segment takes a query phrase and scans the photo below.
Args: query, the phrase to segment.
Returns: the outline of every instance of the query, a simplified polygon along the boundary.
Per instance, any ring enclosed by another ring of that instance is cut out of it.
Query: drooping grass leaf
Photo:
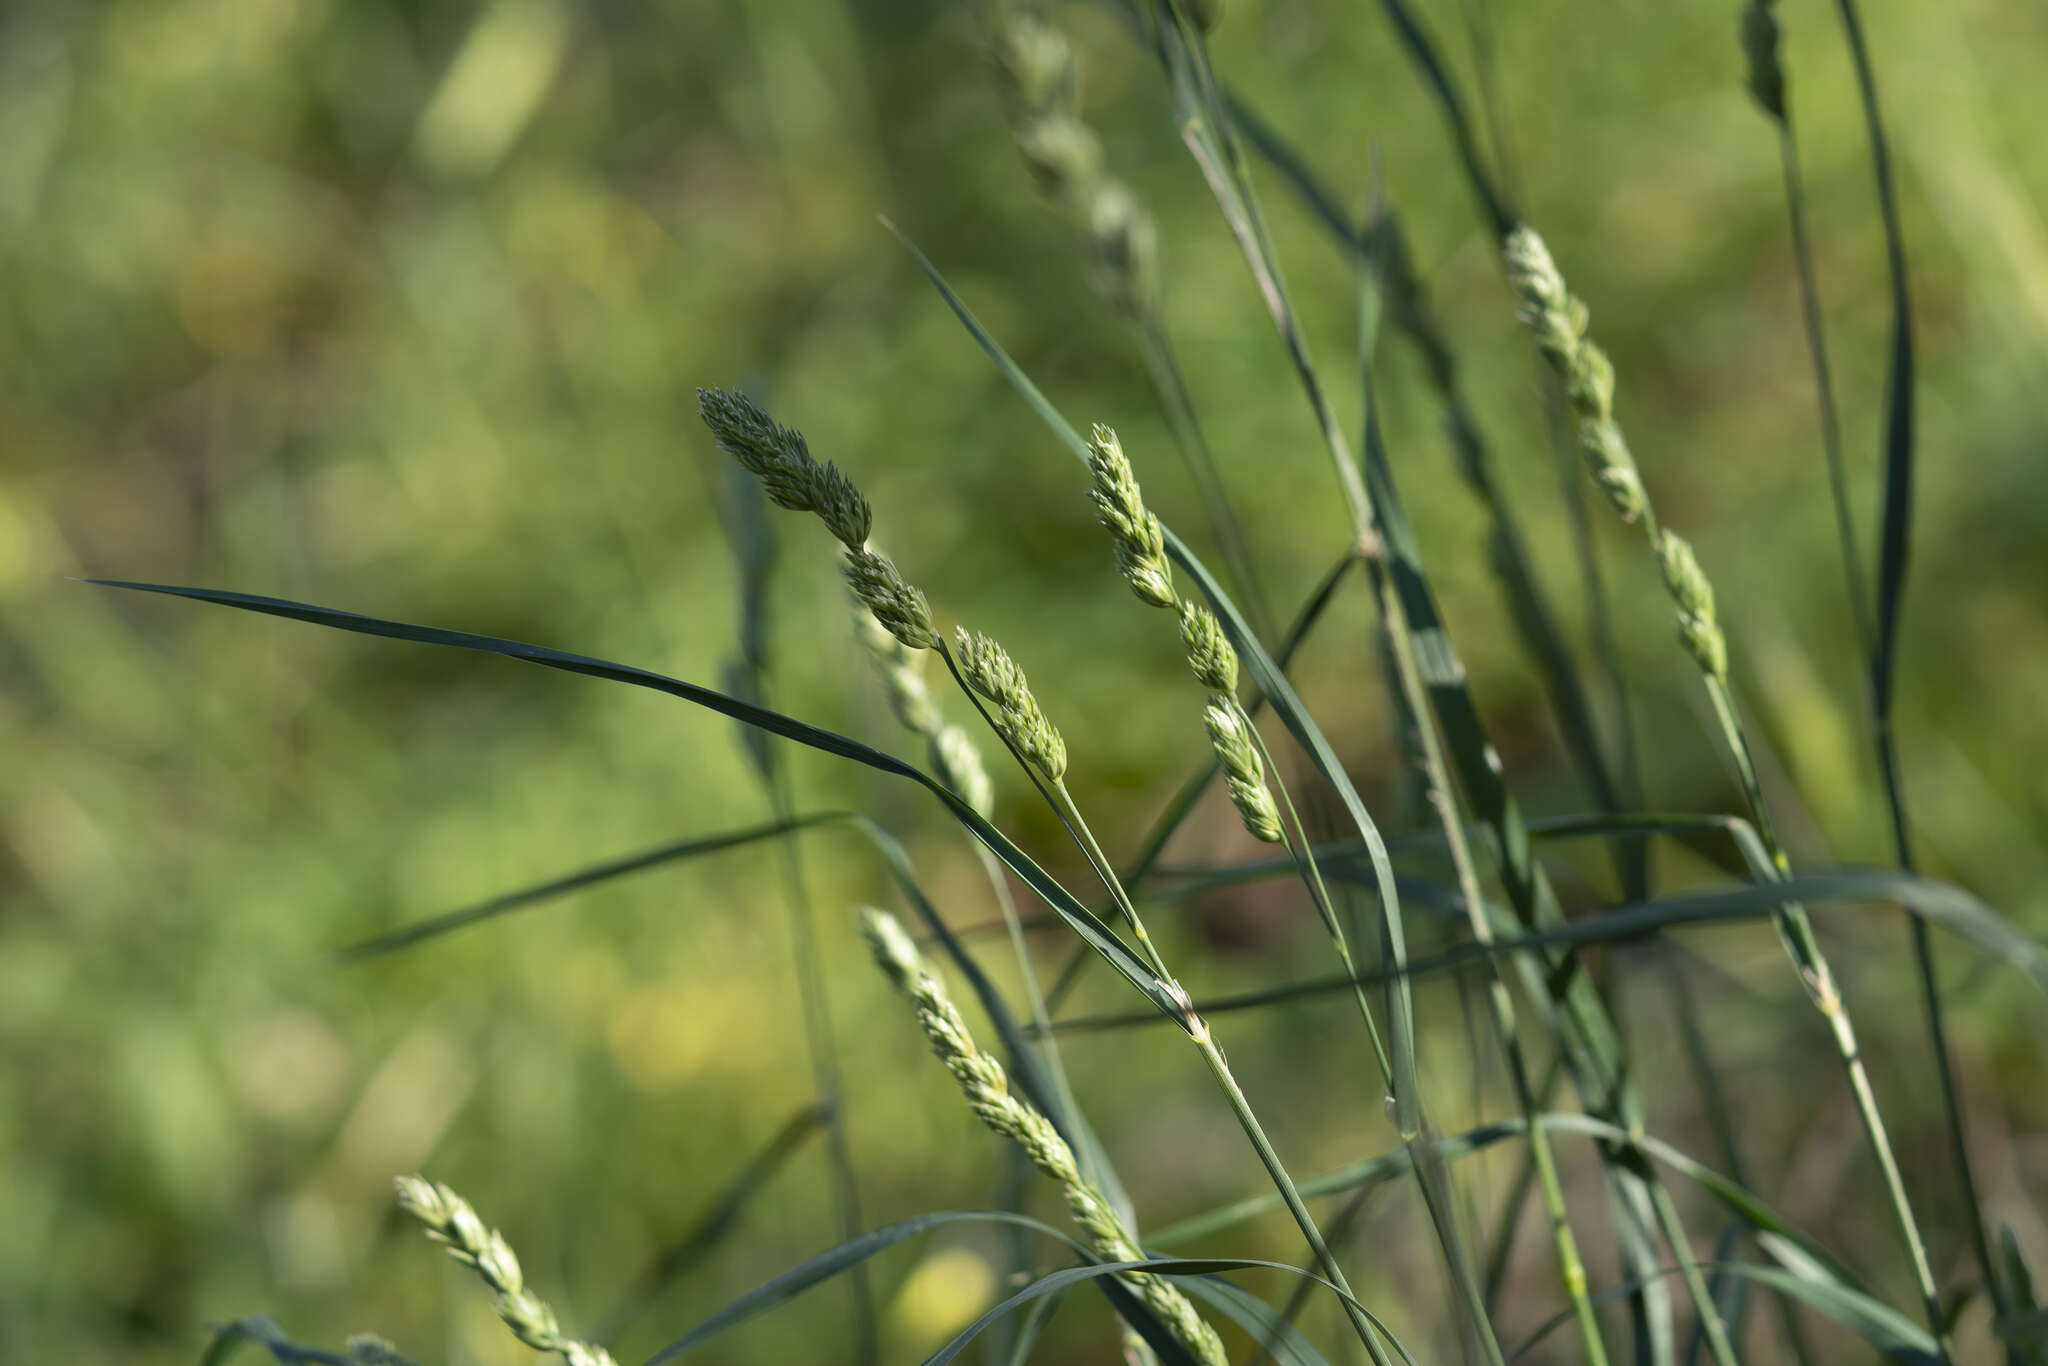
[[[1015,1224],[1063,1243],[1083,1257],[1092,1255],[1084,1245],[1052,1226],[1025,1216],[1003,1211],[941,1211],[919,1215],[879,1228],[816,1256],[772,1278],[723,1307],[649,1357],[645,1366],[654,1366],[684,1354],[725,1331],[787,1301],[896,1244],[940,1226],[962,1223]]]
[[[1253,1259],[1160,1259],[1132,1262],[1082,1265],[1047,1274],[985,1312],[938,1351],[925,1358],[923,1366],[945,1366],[994,1321],[1041,1298],[1080,1283],[1105,1277],[1139,1273],[1183,1277],[1206,1277],[1237,1270],[1258,1269],[1276,1270],[1320,1282],[1365,1316],[1383,1339],[1413,1365],[1415,1358],[1371,1311],[1314,1273],[1289,1264]]]
[[[1180,1282],[1182,1288],[1190,1297],[1208,1303],[1240,1325],[1279,1366],[1329,1366],[1328,1361],[1297,1328],[1251,1292],[1219,1278],[1187,1277]]]
[[[374,636],[501,655],[550,668],[646,688],[680,698],[787,739],[916,783],[936,797],[970,832],[1016,873],[1161,1011],[1178,1018],[1180,1000],[1093,913],[1011,841],[941,783],[914,766],[857,741],[719,691],[643,669],[545,647],[472,633],[398,622],[287,600],[222,590],[93,579],[96,585],[182,597]]]

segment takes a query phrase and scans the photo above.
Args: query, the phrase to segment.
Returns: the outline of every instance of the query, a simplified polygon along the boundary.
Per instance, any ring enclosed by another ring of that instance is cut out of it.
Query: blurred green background
[[[593,1324],[810,1095],[777,862],[765,846],[651,874],[388,960],[337,970],[335,947],[642,844],[755,822],[768,810],[725,721],[652,693],[78,584],[88,574],[234,587],[553,644],[714,682],[736,638],[722,466],[694,415],[694,385],[750,383],[868,491],[883,543],[940,609],[1008,643],[1070,740],[1078,795],[1123,852],[1205,747],[1171,634],[1117,585],[1073,462],[1017,403],[876,221],[885,212],[918,240],[1071,418],[1117,425],[1160,512],[1208,547],[1134,347],[1014,154],[973,6],[892,0],[738,3],[14,0],[0,18],[0,1359],[191,1361],[208,1322],[267,1310],[304,1342],[375,1328],[426,1360],[515,1361],[481,1296],[390,1213],[390,1177],[416,1168],[454,1184],[506,1231],[569,1324]],[[1714,581],[1782,825],[1804,864],[1887,858],[1804,355],[1772,132],[1742,94],[1735,3],[1595,3],[1491,6],[1491,41],[1519,185],[1620,368],[1622,413],[1664,517],[1693,539]],[[1866,13],[1898,161],[1921,342],[1921,481],[1898,719],[1924,861],[2037,933],[2048,919],[2048,470],[2048,145],[2039,138],[2048,11],[2028,0],[1880,1]],[[1375,163],[1399,208],[1559,607],[1580,622],[1570,538],[1529,351],[1430,104],[1374,7],[1233,0],[1214,47],[1225,75],[1362,212]],[[1091,6],[1055,10],[1081,52],[1088,116],[1160,224],[1169,321],[1269,585],[1291,605],[1345,543],[1323,456],[1247,274],[1177,136],[1152,63]],[[1837,1071],[1767,929],[1685,935],[1761,1187],[1908,1304]],[[870,1222],[991,1203],[1000,1163],[858,948],[849,910],[889,892],[862,845],[825,833],[804,844],[851,1087],[847,1112]],[[1859,513],[1872,534],[1887,297],[1863,131],[1832,5],[1781,6]],[[1413,357],[1391,346],[1384,367],[1389,447],[1517,793],[1540,814],[1586,809],[1485,569],[1480,514],[1454,476]],[[1185,1049],[1154,1030],[1073,1041],[1075,1082],[1154,1225],[1260,1189],[1262,1176]],[[1959,1057],[1990,1210],[2040,1256],[2048,1135],[2037,998],[1945,943]],[[1316,1003],[1237,1019],[1224,1035],[1297,1171],[1314,1172],[1390,1145],[1351,1020]],[[1967,1277],[1900,926],[1889,913],[1828,920],[1945,1281]],[[1639,543],[1599,527],[1656,808],[1735,809]],[[900,740],[850,636],[827,538],[784,517],[772,641],[779,704],[885,747]],[[715,1256],[648,1314],[622,1361],[836,1238],[815,1144],[777,1176]],[[1169,951],[1199,990],[1325,971],[1312,916],[1285,888],[1226,896],[1167,919]],[[864,771],[792,752],[799,806],[861,806],[904,837],[933,896],[959,924],[993,913],[971,851],[932,805]],[[1396,813],[1397,767],[1355,591],[1302,662],[1300,684],[1375,802]],[[942,1234],[876,1263],[890,1359],[913,1359],[990,1293],[987,1238]],[[1347,423],[1357,416],[1351,269],[1269,174],[1260,180],[1311,339]],[[1442,1341],[1432,1249],[1405,1190],[1371,1207],[1359,1284],[1420,1342]],[[1610,957],[1661,1132],[1709,1156],[1657,981]],[[840,1359],[846,1302],[828,1288],[732,1335],[707,1360]],[[1470,1055],[1453,990],[1434,986],[1423,1056],[1445,1118],[1469,1123]],[[1053,868],[1080,871],[1014,773],[998,771],[1001,820]],[[1533,1220],[1503,1335],[1538,1326],[1558,1297]],[[1056,1325],[1066,1360],[1112,1359],[1101,1306],[1075,1301]],[[1207,807],[1177,854],[1191,860],[1246,853],[1226,807]],[[1582,905],[1612,896],[1594,850],[1559,863]],[[1299,1256],[1281,1221],[1218,1242],[1244,1255]],[[1467,4],[1424,7],[1468,79]],[[1460,1168],[1488,1212],[1513,1169],[1505,1157]],[[1666,886],[1713,875],[1697,859],[1665,858]],[[1573,1192],[1597,1209],[1597,1181],[1576,1150]],[[1123,1004],[1099,979],[1080,1006]]]

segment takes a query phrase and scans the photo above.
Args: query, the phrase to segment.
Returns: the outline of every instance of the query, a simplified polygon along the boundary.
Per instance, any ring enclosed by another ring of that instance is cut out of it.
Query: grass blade
[[[1178,1019],[1182,1002],[1092,912],[994,827],[938,781],[902,760],[849,738],[718,691],[646,670],[545,647],[471,633],[397,622],[319,606],[230,591],[97,579],[92,584],[187,598],[368,635],[500,655],[572,673],[634,685],[678,697],[776,735],[917,783],[938,798],[959,821],[1038,894],[1163,1012]]]
[[[787,1301],[896,1244],[937,1227],[966,1222],[1017,1225],[1061,1242],[1082,1256],[1089,1255],[1086,1246],[1049,1225],[1029,1217],[1001,1211],[943,1211],[919,1215],[879,1228],[816,1256],[772,1278],[722,1308],[648,1358],[646,1366],[655,1366],[689,1351],[725,1331]]]

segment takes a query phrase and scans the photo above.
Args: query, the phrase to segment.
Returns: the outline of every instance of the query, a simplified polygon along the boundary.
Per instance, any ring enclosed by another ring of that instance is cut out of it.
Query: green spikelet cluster
[[[1578,443],[1595,480],[1623,521],[1634,523],[1644,515],[1646,498],[1639,473],[1613,412],[1614,374],[1606,353],[1586,337],[1590,314],[1585,304],[1570,293],[1543,240],[1529,227],[1517,226],[1506,239],[1504,253],[1510,280],[1520,300],[1522,318],[1534,331],[1539,348],[1560,380],[1577,419]]]
[[[1713,591],[1688,542],[1667,529],[1661,533],[1656,548],[1664,581],[1678,609],[1680,638],[1703,672],[1724,685],[1727,681],[1728,661],[1726,641],[1717,620]]]
[[[428,1182],[414,1175],[397,1178],[398,1201],[402,1209],[420,1223],[431,1239],[444,1245],[455,1260],[472,1269],[493,1294],[498,1315],[517,1338],[532,1349],[559,1354],[569,1366],[616,1366],[605,1349],[563,1337],[551,1307],[526,1288],[518,1260],[501,1234],[486,1227],[469,1204],[448,1186]]]
[[[1000,5],[990,43],[994,66],[1004,90],[1015,140],[1040,189],[1058,204],[1087,240],[1097,288],[1110,303],[1127,316],[1140,319],[1156,311],[1158,295],[1158,244],[1155,224],[1126,185],[1105,169],[1102,142],[1080,117],[1080,83],[1072,48],[1064,34],[1035,14],[1016,6]]]
[[[1092,479],[1090,497],[1100,523],[1109,532],[1118,569],[1143,603],[1175,611],[1187,660],[1194,677],[1212,694],[1204,718],[1233,802],[1247,830],[1263,842],[1280,843],[1283,829],[1249,726],[1235,700],[1240,661],[1220,622],[1205,604],[1177,596],[1158,518],[1146,509],[1134,471],[1115,431],[1098,423],[1093,429],[1088,455]]]
[[[979,1048],[955,1005],[899,923],[885,912],[863,907],[861,923],[876,960],[895,987],[912,1001],[919,1023],[936,1054],[956,1081],[974,1114],[993,1132],[1016,1141],[1037,1168],[1059,1185],[1073,1219],[1095,1252],[1107,1262],[1146,1261],[1133,1235],[1101,1192],[1083,1178],[1072,1149],[1046,1116],[1010,1091],[1002,1064]],[[1161,1277],[1136,1273],[1123,1279],[1203,1366],[1224,1366],[1227,1360],[1219,1337],[1181,1290]]]
[[[977,813],[987,818],[993,807],[993,787],[977,746],[961,726],[947,724],[920,671],[918,652],[906,647],[863,604],[856,602],[854,611],[856,632],[874,660],[895,717],[905,728],[925,740],[929,763],[944,783]]]
[[[996,642],[984,635],[957,628],[956,651],[961,671],[970,688],[993,706],[995,727],[1018,753],[1049,782],[1060,782],[1068,764],[1064,740],[1040,710],[1023,672]]]
[[[1162,530],[1156,517],[1145,508],[1133,470],[1114,430],[1097,423],[1092,430],[1089,461],[1093,482],[1090,496],[1099,521],[1110,532],[1118,569],[1141,600],[1155,607],[1174,608],[1177,602],[1170,565],[1165,556]]]
[[[1250,728],[1236,707],[1213,698],[1204,710],[1204,720],[1213,748],[1223,768],[1228,792],[1247,830],[1262,842],[1279,843],[1282,839],[1282,829],[1270,790],[1266,786],[1263,762],[1250,736]]]
[[[698,390],[700,414],[721,448],[758,478],[769,499],[785,509],[815,513],[845,548],[845,575],[856,596],[905,647],[918,650],[934,648],[940,641],[924,594],[904,580],[890,559],[866,547],[872,527],[871,509],[859,489],[835,465],[814,460],[801,433],[778,424],[747,396],[707,386]]]

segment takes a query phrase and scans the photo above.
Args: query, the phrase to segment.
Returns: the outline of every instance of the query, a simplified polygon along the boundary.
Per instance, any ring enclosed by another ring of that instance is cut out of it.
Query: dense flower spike
[[[552,1308],[525,1288],[519,1262],[500,1233],[486,1228],[469,1204],[452,1189],[411,1175],[397,1178],[399,1206],[421,1224],[430,1238],[444,1245],[454,1259],[471,1268],[494,1294],[498,1316],[522,1343],[537,1350],[559,1354],[571,1366],[615,1366],[612,1357],[602,1348],[562,1337]]]
[[[1041,18],[1019,8],[998,5],[991,45],[994,64],[1008,98],[1013,134],[1026,163],[1042,191],[1058,204],[1087,239],[1097,291],[1119,311],[1136,320],[1156,315],[1159,281],[1157,230],[1150,217],[1125,184],[1105,169],[1101,140],[1079,117],[1079,82],[1072,50],[1064,36]]]
[[[1596,481],[1624,521],[1635,522],[1643,516],[1646,499],[1637,468],[1613,413],[1613,370],[1603,351],[1585,336],[1590,314],[1582,302],[1570,294],[1544,242],[1532,229],[1520,225],[1510,233],[1503,247],[1508,273],[1521,302],[1521,315],[1535,333],[1539,348],[1559,378],[1577,419],[1578,442]]]
[[[947,724],[919,669],[918,652],[902,644],[861,603],[855,603],[856,632],[873,657],[896,719],[906,728],[926,741],[928,762],[944,783],[972,809],[986,818],[992,809],[993,787],[977,747],[962,727]]]
[[[1225,634],[1219,621],[1205,604],[1185,600],[1179,604],[1180,633],[1189,665],[1197,680],[1212,692],[1226,697],[1235,694],[1238,679],[1239,661],[1235,650]]]
[[[1223,767],[1227,789],[1246,829],[1255,837],[1267,843],[1280,843],[1283,837],[1278,812],[1266,783],[1263,762],[1252,740],[1248,727],[1230,698],[1212,698],[1203,715],[1214,749]]]
[[[700,413],[720,447],[758,478],[770,499],[785,509],[815,513],[850,552],[864,546],[871,529],[871,511],[863,495],[834,464],[817,462],[809,453],[803,434],[778,424],[746,395],[711,387],[698,389]]]
[[[1016,1141],[1039,1170],[1060,1185],[1071,1215],[1097,1254],[1107,1261],[1122,1262],[1147,1260],[1132,1234],[1102,1193],[1082,1176],[1073,1151],[1048,1118],[1010,1091],[1002,1064],[979,1048],[958,1010],[899,923],[885,912],[863,907],[860,920],[876,961],[895,986],[914,1003],[917,1018],[935,1053],[955,1079],[974,1114],[992,1131]],[[1178,1287],[1158,1276],[1134,1274],[1123,1279],[1203,1366],[1224,1366],[1227,1360],[1219,1337]]]
[[[1067,755],[1064,741],[1039,708],[1022,671],[999,645],[985,635],[957,627],[956,646],[961,672],[971,688],[994,706],[993,720],[999,732],[1047,781],[1059,782],[1067,767]]]
[[[1657,552],[1665,583],[1678,609],[1681,639],[1704,672],[1724,684],[1727,680],[1727,650],[1724,636],[1717,622],[1713,591],[1688,542],[1666,529],[1658,541]]]
[[[860,549],[847,552],[844,573],[856,597],[903,646],[915,650],[933,649],[940,641],[924,594],[904,581],[890,559],[874,551]]]
[[[1091,497],[1099,522],[1110,531],[1117,567],[1141,600],[1156,607],[1171,608],[1177,604],[1170,565],[1165,556],[1163,537],[1159,522],[1144,506],[1135,474],[1114,430],[1098,423],[1091,432],[1089,463],[1093,478]]]

